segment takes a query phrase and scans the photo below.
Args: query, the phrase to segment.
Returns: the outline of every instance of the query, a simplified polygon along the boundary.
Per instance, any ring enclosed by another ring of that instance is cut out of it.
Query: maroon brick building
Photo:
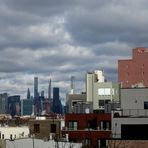
[[[118,60],[118,82],[121,83],[122,87],[125,88],[135,86],[139,84],[143,84],[146,87],[148,87],[148,48],[134,48],[133,51],[133,55],[132,59],[120,60]]]
[[[96,148],[102,146],[106,146],[106,139],[110,138],[111,136],[111,114],[105,113],[101,113],[103,114],[66,114],[65,117],[65,129],[63,129],[62,134],[64,135],[68,134],[69,140],[69,141],[76,142],[82,142],[83,146],[83,147],[92,148]]]

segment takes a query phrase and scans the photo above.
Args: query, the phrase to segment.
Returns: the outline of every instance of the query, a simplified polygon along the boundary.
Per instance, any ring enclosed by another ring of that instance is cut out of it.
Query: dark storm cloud
[[[75,40],[80,43],[84,45],[92,44],[96,44],[104,42],[111,42],[116,40],[122,42],[126,42],[135,44],[139,44],[146,43],[148,34],[148,27],[147,29],[148,21],[147,16],[148,12],[147,8],[148,4],[147,2],[143,0],[144,1],[127,1],[129,0],[122,1],[118,0],[120,1],[111,0],[113,1],[108,1],[108,3],[102,4],[99,8],[97,7],[92,10],[90,9],[92,8],[87,5],[82,6],[84,7],[78,7],[73,11],[75,12],[70,12],[70,13],[67,18],[67,22],[66,26],[69,31]]]

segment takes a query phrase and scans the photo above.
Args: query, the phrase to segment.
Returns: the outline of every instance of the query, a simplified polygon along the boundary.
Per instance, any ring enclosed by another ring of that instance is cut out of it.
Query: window
[[[105,100],[105,104],[108,104],[110,100]]]
[[[100,124],[101,124],[100,127],[101,130],[110,130],[111,128],[111,122],[109,121],[101,121]]]
[[[51,124],[50,127],[51,127],[50,130],[51,128],[51,133],[56,133],[56,124]]]
[[[89,139],[84,139],[83,141],[82,139],[82,144],[84,147],[91,146],[91,140]]]
[[[68,129],[71,130],[77,130],[77,122],[71,122],[73,121],[69,122],[68,123]]]
[[[102,88],[98,89],[98,95],[104,95],[104,90],[105,89]]]
[[[111,100],[99,100],[99,106],[104,106],[105,104],[109,104],[107,103]]]
[[[144,109],[148,109],[148,102],[146,102],[148,101],[144,102]]]
[[[99,100],[99,106],[104,106],[104,100]]]
[[[111,95],[111,89],[109,88],[99,88],[98,90],[98,94],[99,96],[106,95]]]
[[[106,139],[101,139],[99,140],[98,141],[98,145],[99,143],[98,147],[103,148],[107,148],[108,146],[107,147],[108,143]]]
[[[105,95],[111,95],[111,89],[110,88],[106,88],[104,89]]]
[[[38,124],[34,124],[34,133],[40,133],[40,125]]]

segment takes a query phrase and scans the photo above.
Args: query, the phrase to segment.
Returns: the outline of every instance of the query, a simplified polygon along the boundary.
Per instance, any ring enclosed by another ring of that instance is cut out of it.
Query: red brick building
[[[106,146],[106,139],[110,138],[111,134],[111,114],[104,113],[100,114],[66,114],[65,117],[65,128],[62,132],[63,135],[68,133],[69,141],[76,142],[82,142],[83,146],[83,147],[92,148],[96,148],[102,146]]]
[[[146,87],[148,87],[148,48],[134,48],[133,51],[133,55],[132,59],[122,60],[118,60],[118,82],[121,83],[122,87],[125,88],[135,86],[139,84],[143,84]]]

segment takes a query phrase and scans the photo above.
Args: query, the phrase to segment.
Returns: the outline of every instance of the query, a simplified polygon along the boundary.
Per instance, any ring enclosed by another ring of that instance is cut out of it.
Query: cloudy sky
[[[33,82],[34,76],[39,76],[39,90],[43,90],[47,93],[48,82],[51,77],[52,81],[52,87],[60,87],[60,92],[63,97],[70,88],[70,77],[75,75],[75,87],[77,92],[81,92],[85,89],[84,85],[85,73],[91,71],[98,69],[103,69],[105,72],[106,79],[113,81],[117,81],[117,59],[131,58],[131,49],[138,46],[148,47],[148,0],[0,0],[0,93],[7,92],[11,95],[14,94],[19,94],[25,98],[27,89],[29,87],[33,95]]]

